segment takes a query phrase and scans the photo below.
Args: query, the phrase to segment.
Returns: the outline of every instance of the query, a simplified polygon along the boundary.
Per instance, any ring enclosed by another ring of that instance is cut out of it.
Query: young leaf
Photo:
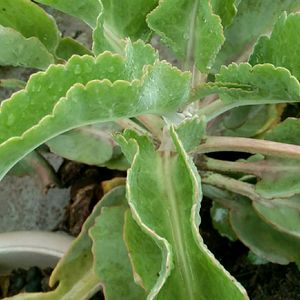
[[[300,7],[300,1],[298,0],[252,0],[240,1],[237,13],[233,20],[232,24],[225,29],[225,42],[217,57],[213,70],[217,72],[220,69],[221,65],[226,65],[236,61],[242,62],[247,60],[251,53],[251,48],[261,34],[265,34],[271,31],[273,25],[277,19],[282,13],[284,11],[290,12],[295,11]]]
[[[192,151],[195,147],[199,145],[203,136],[205,133],[206,125],[206,121],[204,117],[200,118],[198,117],[199,116],[188,119],[189,118],[186,119],[177,126],[176,126],[175,130],[186,152]]]
[[[84,224],[81,233],[73,243],[68,251],[59,262],[51,275],[49,284],[53,287],[57,284],[59,285],[52,291],[45,293],[30,293],[26,294],[22,293],[7,299],[16,300],[63,300],[67,299],[78,300],[88,300],[101,286],[100,280],[94,270],[94,256],[92,252],[92,241],[87,231],[95,224],[95,220],[100,214],[103,207],[118,206],[124,204],[125,191],[125,187],[119,187],[106,194],[103,198],[95,207],[93,211]]]
[[[179,140],[175,130],[171,128],[172,140],[165,141],[165,147],[155,152],[154,146],[145,137],[139,138],[135,141],[129,137],[137,135],[126,134],[121,145],[125,152],[137,152],[131,155],[133,162],[128,174],[127,189],[127,197],[134,218],[143,231],[152,237],[160,247],[163,255],[163,260],[159,277],[151,292],[148,296],[149,299],[226,299],[247,299],[245,292],[221,266],[205,246],[199,234],[198,227],[200,222],[199,213],[201,194],[200,180],[197,171],[192,162],[185,152],[182,144]],[[145,256],[145,264],[150,263]],[[168,147],[175,147],[175,151]],[[213,287],[218,285],[218,289]]]
[[[125,0],[121,1],[117,0],[100,0],[102,9],[97,21],[97,26],[94,31],[93,36],[94,43],[93,46],[93,50],[96,55],[106,50],[110,50],[120,52],[120,48],[121,40],[128,37],[133,40],[143,39],[144,40],[148,40],[150,36],[150,30],[146,23],[146,15],[156,7],[158,0]]]
[[[11,28],[17,31],[26,38],[35,37],[40,40],[43,45],[53,54],[58,44],[59,38],[59,32],[56,24],[54,19],[50,16],[41,8],[37,5],[31,1],[25,0],[16,0],[14,1],[0,0],[0,25]]]
[[[50,6],[56,9],[73,16],[77,17],[87,23],[91,28],[95,28],[96,24],[97,18],[101,11],[101,6],[99,0],[84,0],[86,1],[70,0],[67,1],[63,0],[36,0],[36,2]]]
[[[124,236],[125,241],[128,251],[134,273],[135,281],[139,284],[149,293],[156,282],[158,277],[162,261],[163,260],[161,252],[158,246],[150,236],[143,232],[133,218],[131,212],[128,210],[125,215]],[[145,257],[147,257],[147,261],[150,263],[145,264]]]
[[[102,208],[100,217],[96,221],[94,226],[90,229],[89,233],[93,241],[93,246],[92,251],[94,255],[94,270],[99,277],[101,282],[106,300],[113,300],[117,299],[124,300],[139,300],[146,299],[146,294],[144,290],[134,282],[133,275],[127,251],[123,239],[124,216],[125,212],[128,208],[124,196],[124,204],[120,206]]]
[[[111,121],[118,118],[135,116],[148,113],[153,114],[174,111],[180,106],[186,103],[189,89],[190,75],[170,66],[165,62],[158,62],[144,69],[144,73],[141,79],[136,79],[130,82],[124,80],[132,73],[126,70],[126,60],[119,56],[106,52],[95,59],[88,56],[81,57],[73,56],[65,66],[52,66],[44,73],[40,73],[31,77],[25,90],[21,91],[2,103],[0,114],[0,126],[2,134],[0,140],[0,173],[2,178],[9,168],[25,155],[39,145],[56,136],[71,129],[94,123]]]
[[[38,39],[34,37],[26,38],[18,32],[12,28],[4,27],[0,25],[0,38],[1,42],[0,53],[0,65],[5,66],[18,66],[41,69],[46,69],[50,64],[54,62],[54,58],[48,51],[44,45]]]
[[[160,2],[158,7],[148,15],[147,21],[151,29],[161,36],[164,42],[173,50],[175,54],[185,62],[185,66],[190,69],[195,64],[201,72],[206,72],[211,67],[219,50],[224,41],[223,31],[220,18],[213,13],[211,6],[208,0],[165,0]]]
[[[249,60],[250,64],[254,65],[264,63],[269,63],[273,64],[278,67],[284,67],[290,70],[293,75],[299,79],[300,79],[300,73],[299,66],[300,60],[298,54],[300,50],[300,43],[298,37],[298,33],[300,29],[300,14],[290,14],[288,17],[286,13],[283,13],[276,23],[270,37],[264,36],[259,39]]]

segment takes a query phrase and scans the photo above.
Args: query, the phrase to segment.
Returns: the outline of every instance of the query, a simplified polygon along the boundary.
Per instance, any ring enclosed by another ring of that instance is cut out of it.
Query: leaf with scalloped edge
[[[0,0],[0,25],[11,28],[17,31],[26,38],[35,37],[53,54],[58,44],[60,35],[55,20],[36,4],[31,1],[25,0],[13,0],[15,1]]]
[[[98,17],[97,25],[93,33],[93,50],[96,55],[106,50],[116,51],[116,52],[121,53],[122,49],[122,39],[127,38],[134,40],[142,39],[146,41],[150,39],[151,31],[146,22],[146,15],[150,12],[157,6],[158,0],[125,0],[121,1],[117,0],[101,0],[101,12]]]
[[[192,151],[194,148],[200,144],[201,140],[205,133],[206,127],[206,121],[204,117],[202,116],[203,117],[195,116],[197,117],[187,118],[175,127],[176,132],[186,152]]]
[[[1,42],[0,53],[0,65],[5,66],[18,66],[41,69],[46,69],[50,64],[54,62],[54,58],[48,51],[44,45],[35,37],[26,38],[18,32],[12,28],[4,27],[0,25],[0,38]]]
[[[261,37],[256,44],[253,52],[248,62],[253,65],[258,64],[267,63],[271,63],[278,67],[284,67],[288,69],[294,76],[300,79],[300,73],[299,68],[300,60],[298,55],[300,48],[300,43],[298,37],[298,33],[300,29],[300,14],[291,14],[287,16],[286,12],[281,15],[281,16],[276,23],[273,29],[272,33],[270,37],[266,36]]]
[[[85,222],[81,232],[77,238],[76,238],[67,252],[58,263],[51,275],[49,283],[52,288],[57,284],[59,285],[53,290],[45,293],[21,293],[13,297],[5,299],[18,300],[62,300],[66,299],[79,300],[87,300],[102,287],[100,281],[94,270],[94,257],[92,251],[93,242],[88,233],[89,229],[94,226],[96,218],[101,215],[101,211],[103,207],[110,207],[124,204],[125,188],[122,186],[114,189],[105,195],[94,208],[92,213]]]
[[[142,114],[161,114],[174,111],[179,107],[186,103],[189,90],[190,74],[181,72],[167,63],[156,61],[153,65],[153,56],[149,57],[147,66],[143,68],[144,72],[140,79],[133,77],[139,72],[131,73],[126,68],[126,58],[106,52],[97,58],[73,56],[65,66],[51,66],[46,72],[33,75],[27,85],[26,89],[15,94],[9,99],[2,103],[0,113],[0,126],[2,134],[0,138],[0,178],[20,159],[36,147],[50,139],[66,131],[85,125],[116,120],[116,119],[136,116]],[[150,47],[146,45],[140,49],[143,53],[148,53]],[[135,59],[138,65],[140,56],[135,55],[129,59]],[[143,62],[148,61],[143,56]]]
[[[36,2],[47,5],[63,12],[67,14],[71,15],[80,19],[87,23],[90,27],[95,28],[96,24],[97,18],[101,11],[101,6],[99,0],[87,0],[83,1],[73,0],[34,0]]]
[[[200,85],[193,90],[191,97],[191,101],[193,101],[210,94],[219,94],[220,98],[225,104],[223,111],[237,107],[247,105],[270,104],[293,102],[300,102],[300,86],[298,81],[287,69],[280,67],[275,67],[270,64],[256,65],[252,67],[249,63],[236,64],[234,63],[228,66],[222,66],[220,73],[216,75],[216,81]]]
[[[113,300],[117,299],[124,300],[139,300],[146,299],[146,293],[144,289],[134,282],[134,279],[126,247],[123,238],[124,216],[128,207],[126,203],[125,194],[123,204],[123,205],[107,207],[102,208],[100,217],[96,219],[95,224],[89,231],[89,235],[93,241],[92,251],[94,255],[94,269],[96,274],[98,275],[103,288],[104,295],[106,300]]]
[[[238,11],[236,15],[233,19],[232,24],[226,28],[224,32],[225,38],[225,42],[216,59],[216,62],[213,68],[215,72],[219,71],[221,65],[227,65],[233,62],[242,62],[247,61],[251,53],[251,50],[257,39],[260,35],[269,33],[277,19],[282,13],[284,11],[290,12],[295,11],[300,7],[300,0],[247,0],[245,1],[241,1],[237,6]]]
[[[171,137],[166,136],[161,148],[155,152],[154,145],[144,136],[140,137],[130,131],[126,131],[124,135],[119,138],[120,145],[129,159],[133,159],[132,166],[128,173],[127,186],[127,197],[134,219],[146,234],[153,238],[162,251],[163,259],[159,276],[149,295],[148,299],[233,299],[247,299],[245,291],[223,268],[208,250],[200,237],[198,227],[200,222],[199,211],[202,194],[199,175],[191,160],[187,155],[173,127],[170,130]],[[144,263],[147,264],[146,256]]]
[[[192,69],[194,63],[201,72],[207,72],[213,64],[216,56],[224,41],[223,30],[220,17],[213,13],[209,0],[165,0],[160,2],[159,6],[148,15],[147,20],[149,27],[156,33],[161,36],[163,41],[171,48],[176,55],[184,61],[186,68]]]

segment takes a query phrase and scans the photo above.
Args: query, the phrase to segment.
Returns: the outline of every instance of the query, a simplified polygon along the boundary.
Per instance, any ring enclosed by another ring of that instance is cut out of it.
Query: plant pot
[[[33,266],[37,266],[41,268],[54,267],[68,249],[74,238],[66,234],[57,232],[58,233],[39,231],[17,231],[19,232],[0,233],[0,274],[6,274],[12,270],[18,268],[28,268]]]

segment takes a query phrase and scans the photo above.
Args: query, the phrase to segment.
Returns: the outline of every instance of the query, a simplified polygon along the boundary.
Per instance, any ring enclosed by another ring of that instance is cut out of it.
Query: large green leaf
[[[208,0],[163,0],[153,12],[148,15],[148,23],[151,29],[153,29],[174,52],[179,58],[183,59],[186,68],[191,69],[195,63],[201,71],[206,72],[212,66],[214,60],[224,41],[221,19],[213,13],[211,6]]]
[[[50,280],[50,286],[58,285],[54,290],[46,293],[36,293],[20,294],[8,299],[17,300],[63,300],[67,299],[78,300],[88,300],[96,291],[100,289],[100,280],[94,270],[94,256],[92,252],[93,241],[88,234],[88,230],[95,224],[95,220],[101,213],[102,208],[106,207],[122,205],[124,201],[125,190],[124,187],[119,187],[106,194],[103,198],[95,207],[93,211],[84,224],[81,233],[73,243],[68,251],[60,261],[52,273]]]
[[[0,25],[0,38],[1,42],[0,53],[0,65],[5,66],[18,66],[34,68],[41,69],[46,69],[50,64],[54,62],[54,58],[48,51],[44,45],[35,37],[26,38],[18,32],[12,28],[4,27]]]
[[[36,2],[43,4],[48,5],[54,8],[63,12],[79,18],[85,22],[94,29],[96,26],[97,18],[101,11],[101,7],[100,0],[87,0],[83,1],[73,0],[36,0]]]
[[[93,246],[92,250],[94,255],[94,268],[96,273],[99,277],[101,282],[106,300],[113,300],[117,299],[124,300],[139,300],[146,299],[146,292],[139,286],[135,283],[126,247],[125,246],[123,238],[124,216],[125,212],[128,208],[124,194],[124,204],[120,206],[102,208],[101,215],[96,221],[94,226],[90,229],[89,233],[93,241]]]
[[[205,246],[200,236],[198,227],[200,222],[199,213],[200,203],[202,195],[199,175],[191,160],[187,155],[174,129],[170,128],[171,137],[166,136],[160,149],[156,152],[150,140],[127,131],[123,137],[119,139],[122,148],[129,158],[133,158],[132,166],[128,173],[127,190],[127,197],[134,218],[143,231],[153,238],[162,250],[163,260],[159,277],[147,299],[243,299],[247,298],[245,292],[215,259]],[[144,264],[151,263],[145,256]],[[203,132],[202,128],[198,129]]]
[[[299,71],[300,60],[298,54],[300,50],[300,42],[298,38],[298,34],[300,29],[300,14],[292,14],[288,16],[285,12],[275,24],[274,28],[270,37],[264,36],[259,39],[249,60],[250,64],[271,63],[279,67],[284,67],[290,70],[293,75],[299,79],[300,79],[300,69]]]
[[[59,41],[59,32],[55,21],[52,17],[45,13],[45,11],[37,5],[31,1],[25,0],[13,0],[15,1],[0,0],[0,25],[14,29],[26,38],[35,37],[39,39],[51,53],[54,53]]]
[[[101,5],[102,9],[97,21],[97,26],[93,34],[93,38],[94,42],[93,47],[95,54],[98,54],[105,50],[110,50],[120,52],[120,48],[121,40],[128,37],[134,40],[141,39],[148,40],[150,36],[150,30],[146,23],[146,15],[157,6],[158,0],[125,0],[121,1],[117,0],[101,0]]]
[[[252,47],[258,37],[262,34],[270,32],[275,21],[281,14],[284,11],[290,12],[296,10],[300,7],[300,0],[243,0],[237,5],[238,11],[233,20],[232,24],[225,29],[225,42],[217,58],[214,70],[217,72],[222,64],[226,65],[235,61],[247,61]]]
[[[174,111],[187,101],[190,77],[189,73],[183,73],[164,62],[153,62],[154,56],[142,57],[149,53],[149,46],[139,47],[140,53],[128,52],[131,62],[135,61],[140,66],[140,59],[149,65],[143,68],[143,76],[139,78],[133,77],[140,72],[128,70],[126,58],[106,52],[96,58],[87,56],[79,57],[74,55],[66,65],[51,66],[46,72],[33,75],[27,84],[26,89],[15,94],[9,99],[2,103],[0,114],[0,127],[1,131],[0,144],[0,170],[1,177],[22,157],[42,143],[68,130],[93,123],[110,121],[124,117],[131,117],[141,114],[161,114],[165,112]],[[141,45],[139,41],[136,45]]]

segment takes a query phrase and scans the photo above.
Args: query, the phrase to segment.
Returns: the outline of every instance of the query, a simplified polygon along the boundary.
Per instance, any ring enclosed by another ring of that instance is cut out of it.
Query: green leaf
[[[257,255],[273,263],[286,264],[290,262],[294,262],[299,261],[300,255],[300,240],[294,236],[278,231],[274,225],[270,221],[266,221],[266,217],[261,218],[253,206],[254,202],[243,196],[231,193],[225,190],[209,185],[204,185],[203,189],[205,195],[215,200],[229,208],[230,212],[230,223],[237,237]]]
[[[99,124],[84,126],[62,134],[48,141],[47,144],[52,152],[67,159],[76,161],[90,165],[96,165],[100,166],[114,157],[114,148],[117,147],[113,139],[112,134],[115,130],[116,131],[121,129],[113,123],[105,123],[103,124]]]
[[[289,144],[300,145],[300,119],[292,118],[287,118],[281,123],[272,129],[272,130],[268,131],[264,137],[266,140],[270,140],[272,141],[285,143]]]
[[[43,45],[50,51],[48,52],[54,53],[59,41],[59,32],[56,24],[54,19],[50,16],[41,8],[37,5],[31,1],[25,0],[13,0],[15,1],[0,0],[0,25],[14,29],[26,38],[35,37],[40,40]]]
[[[95,220],[100,214],[103,207],[117,206],[124,203],[125,187],[118,187],[105,195],[102,199],[95,207],[93,211],[84,224],[81,232],[62,259],[61,259],[52,273],[50,279],[49,284],[53,287],[57,284],[59,285],[52,291],[45,293],[30,293],[26,294],[22,293],[7,299],[16,300],[62,300],[66,299],[79,300],[88,300],[96,291],[100,289],[100,280],[94,270],[94,256],[92,252],[93,241],[88,234],[88,230],[95,224]]]
[[[237,237],[231,226],[230,221],[229,214],[229,210],[223,206],[216,202],[213,202],[213,204],[210,210],[213,226],[220,234],[221,235],[226,237],[232,241],[236,241]]]
[[[96,27],[97,18],[101,11],[101,6],[99,0],[84,0],[86,1],[70,0],[67,1],[63,0],[36,0],[36,2],[50,6],[67,14],[71,15],[80,19],[87,23],[92,29]]]
[[[156,152],[151,142],[143,137],[136,140],[124,139],[120,146],[127,151],[136,151],[131,168],[128,173],[127,190],[127,197],[134,218],[143,231],[153,238],[162,251],[163,260],[159,277],[151,292],[148,296],[149,299],[203,299],[247,299],[245,292],[221,266],[205,246],[199,234],[198,226],[200,222],[199,213],[200,203],[202,195],[199,175],[191,160],[185,152],[182,144],[179,140],[174,128],[170,128],[172,138],[166,136],[162,147]],[[150,263],[145,256],[145,264]],[[128,144],[135,144],[135,150],[132,146]]]
[[[236,209],[231,210],[231,224],[235,232],[241,241],[245,244],[256,254],[274,263],[286,264],[293,261],[298,261],[300,258],[300,240],[289,235],[275,230],[273,226],[262,220],[257,214],[251,205],[250,201],[248,201],[241,199],[237,199],[240,204]]]
[[[221,128],[217,128],[222,132],[222,135],[229,136],[252,137],[259,135],[263,133],[275,123],[279,121],[280,115],[279,117],[280,111],[275,105],[257,105],[253,106],[248,106],[238,107],[231,110],[228,115],[224,116],[224,118],[220,125]]]
[[[10,28],[4,27],[0,25],[0,38],[1,42],[0,53],[0,65],[5,66],[18,66],[41,69],[46,69],[50,64],[54,62],[54,58],[48,51],[44,45],[38,39],[34,37],[26,38],[19,33],[15,30]]]
[[[233,20],[232,24],[225,29],[225,42],[217,57],[216,62],[213,69],[216,73],[220,69],[221,65],[226,65],[236,61],[247,61],[250,55],[252,47],[260,35],[269,33],[272,29],[273,24],[282,13],[284,11],[290,12],[295,11],[300,7],[300,0],[247,0],[245,1],[241,1],[237,6],[238,10],[236,15]]]
[[[257,65],[253,67],[247,63],[241,64],[232,64],[227,67],[223,66],[220,71],[220,74],[216,75],[216,82],[225,82],[241,84],[245,84],[251,86],[252,91],[228,90],[228,92],[220,95],[221,99],[226,103],[231,103],[240,100],[245,102],[243,103],[254,104],[283,103],[288,102],[296,102],[300,101],[300,85],[296,78],[292,76],[288,70],[279,67],[275,68],[272,64]]]
[[[184,61],[185,67],[191,69],[195,64],[200,71],[205,72],[213,65],[216,56],[224,41],[223,31],[220,18],[213,13],[211,6],[208,0],[166,0],[160,1],[159,6],[153,12],[149,14],[147,20],[150,28],[160,35],[165,43],[173,50],[176,55]]]
[[[56,51],[56,55],[60,58],[67,60],[71,58],[71,56],[75,54],[80,55],[90,55],[93,53],[77,41],[69,37],[65,37],[60,40],[58,47]]]
[[[300,50],[300,43],[298,37],[298,33],[300,29],[300,14],[292,14],[288,16],[286,13],[283,13],[276,23],[270,37],[264,36],[259,39],[249,60],[250,64],[255,65],[253,64],[269,63],[273,64],[278,67],[284,67],[290,70],[293,75],[299,79],[300,79],[300,72],[299,68],[300,60],[297,54]]]
[[[161,114],[167,112],[174,111],[179,107],[186,103],[189,89],[190,73],[183,73],[164,62],[156,62],[143,68],[144,72],[141,78],[132,80],[133,72],[126,70],[126,58],[106,52],[96,58],[87,56],[79,57],[74,55],[66,65],[51,66],[45,73],[39,73],[32,76],[27,85],[25,90],[21,91],[2,103],[0,114],[0,127],[1,131],[0,144],[0,178],[21,158],[39,145],[64,132],[81,126],[95,123],[111,121],[124,117],[132,117],[141,114]],[[150,56],[149,61],[154,59]]]
[[[300,193],[300,183],[298,179],[300,176],[300,164],[298,160],[283,158],[278,158],[266,156],[263,161],[259,161],[257,164],[257,169],[259,169],[259,176],[261,179],[256,185],[256,191],[265,198],[290,197]],[[268,140],[284,143],[300,145],[300,140],[299,136],[300,132],[300,124],[299,120],[290,118],[279,124],[266,134],[264,138]]]
[[[235,4],[235,0],[212,0],[211,3],[213,10],[214,13],[220,16],[222,20],[222,24],[224,28],[229,26],[232,22],[233,19],[237,12],[237,9]]]
[[[121,40],[128,37],[134,41],[140,39],[147,41],[150,36],[150,30],[146,23],[146,15],[155,8],[159,0],[125,0],[121,1],[117,0],[100,0],[102,9],[97,21],[97,26],[94,31],[93,36],[93,50],[96,55],[106,50],[116,51],[120,53],[122,50],[122,42]]]
[[[162,260],[161,252],[159,248],[154,241],[149,235],[145,234],[134,220],[130,211],[127,211],[125,216],[124,238],[128,251],[129,255],[132,265],[134,273],[135,281],[138,283],[149,293],[155,284],[158,277]],[[145,257],[149,263],[150,264],[145,264]]]
[[[201,140],[205,133],[206,125],[206,121],[204,117],[200,117],[200,119],[198,116],[191,118],[187,118],[177,126],[176,126],[175,130],[186,152],[192,151],[194,148],[200,144]]]
[[[90,229],[89,233],[93,241],[93,246],[92,250],[95,258],[94,265],[95,271],[99,277],[104,291],[105,299],[110,300],[120,299],[121,300],[139,300],[146,299],[146,294],[144,290],[134,282],[133,275],[126,247],[123,238],[124,216],[125,212],[128,208],[124,196],[124,205],[120,206],[102,208],[100,217],[96,221],[94,226]]]
[[[1,88],[14,89],[20,89],[25,88],[26,84],[26,82],[18,79],[14,79],[13,78],[9,79],[1,79],[0,82],[0,86]]]
[[[260,215],[263,218],[269,223],[279,230],[283,232],[291,235],[300,239],[300,199],[299,194],[293,197],[288,199],[277,199],[266,201],[256,202],[252,204],[256,210]]]

